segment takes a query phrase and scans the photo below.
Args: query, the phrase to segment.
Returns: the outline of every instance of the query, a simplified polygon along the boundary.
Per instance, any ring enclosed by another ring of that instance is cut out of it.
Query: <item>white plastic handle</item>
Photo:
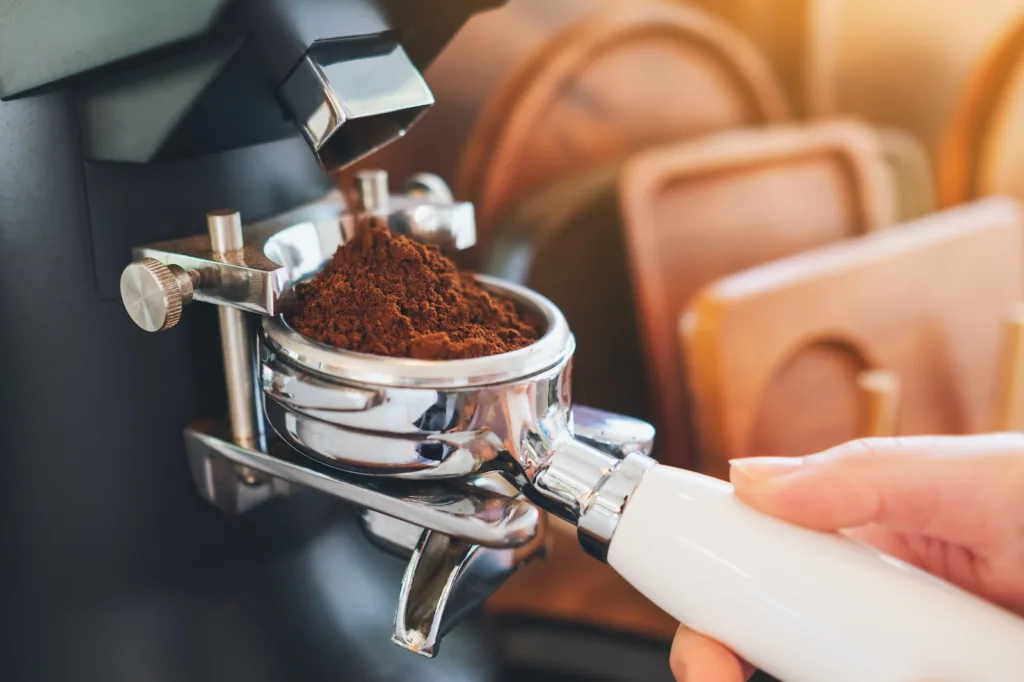
[[[683,624],[727,645],[750,663],[784,682],[1010,682],[1024,680],[1024,621],[935,577],[840,535],[805,530],[757,512],[734,497],[730,484],[706,476],[658,465],[649,470],[628,501],[609,548],[609,563],[642,593]]]

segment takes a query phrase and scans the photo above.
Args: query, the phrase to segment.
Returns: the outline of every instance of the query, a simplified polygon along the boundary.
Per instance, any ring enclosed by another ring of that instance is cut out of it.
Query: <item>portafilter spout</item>
[[[434,98],[420,73],[401,45],[391,38],[384,35],[316,41],[280,87],[279,97],[296,122],[324,169],[330,172],[342,168],[403,135],[416,120],[434,103]]]

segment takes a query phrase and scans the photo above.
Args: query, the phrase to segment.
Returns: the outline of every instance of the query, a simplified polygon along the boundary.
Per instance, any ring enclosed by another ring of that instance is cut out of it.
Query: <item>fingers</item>
[[[677,682],[745,682],[753,672],[753,668],[742,662],[724,646],[700,635],[685,627],[680,627],[674,639],[670,660],[671,670]]]
[[[843,532],[855,540],[873,547],[889,555],[920,568],[924,568],[921,559],[908,542],[907,536],[882,525],[872,524]]]
[[[807,458],[755,458],[733,461],[731,476],[738,497],[761,511],[802,526],[828,531],[880,524],[902,533],[919,534],[970,547],[1000,543],[1008,532],[1020,532],[1024,525],[1019,493],[1024,487],[1024,434],[991,434],[982,436],[869,439],[854,441]]]

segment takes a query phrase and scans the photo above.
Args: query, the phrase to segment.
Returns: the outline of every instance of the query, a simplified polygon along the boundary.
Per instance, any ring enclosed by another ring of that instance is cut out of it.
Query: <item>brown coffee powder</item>
[[[345,350],[380,355],[431,360],[470,358],[505,353],[528,345],[539,338],[538,326],[524,317],[511,301],[485,292],[468,274],[459,272],[454,264],[436,249],[392,233],[381,219],[364,219],[355,238],[341,246],[322,270],[308,283],[297,285],[295,296],[286,314],[291,325],[304,336]]]

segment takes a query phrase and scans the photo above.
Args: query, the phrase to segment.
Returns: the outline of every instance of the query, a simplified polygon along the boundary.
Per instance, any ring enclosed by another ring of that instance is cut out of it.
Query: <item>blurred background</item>
[[[345,188],[358,168],[383,168],[399,178],[421,170],[438,173],[476,207],[480,243],[461,265],[523,282],[549,297],[564,310],[579,342],[573,382],[576,402],[650,419],[659,430],[655,455],[664,462],[726,477],[730,457],[807,454],[855,437],[1020,429],[1023,351],[1021,214],[1015,199],[1024,198],[1024,5],[1014,0],[935,3],[924,0],[510,0],[504,8],[473,17],[425,74],[438,102],[406,136],[336,179]],[[559,679],[668,679],[661,657],[676,626],[605,568],[587,560],[565,530],[555,534],[550,559],[521,571],[488,603],[491,616],[532,642],[518,652],[539,669],[560,669]],[[568,655],[563,641],[547,661],[544,630],[553,623],[607,633],[654,655],[619,665]]]
[[[461,266],[526,284],[562,308],[577,338],[573,382],[574,402],[649,420],[658,430],[654,456],[669,464],[725,478],[732,457],[808,454],[860,436],[1024,430],[1024,82],[1024,3],[1020,0],[509,0],[498,9],[474,15],[425,72],[436,103],[404,137],[332,178],[347,193],[359,169],[383,168],[397,184],[416,172],[438,173],[477,213],[478,245],[458,256]],[[583,554],[571,528],[551,518],[546,560],[529,563],[449,636],[435,661],[402,651],[390,642],[405,561],[369,548],[353,507],[309,490],[239,515],[225,514],[198,496],[183,448],[182,427],[226,411],[224,375],[215,306],[193,306],[176,330],[153,339],[134,326],[120,299],[118,280],[134,246],[197,234],[210,208],[234,205],[249,222],[322,196],[330,184],[273,95],[298,60],[325,36],[351,37],[364,26],[402,25],[419,64],[474,9],[500,1],[191,0],[173,3],[0,1],[0,302],[4,307],[4,459],[0,680],[198,681],[670,682],[669,647],[677,625],[603,565]],[[391,23],[317,22],[319,16],[367,18],[369,5],[389,7]],[[236,44],[234,31],[254,26],[261,40]],[[205,40],[225,38],[235,47],[207,54]],[[291,46],[287,32],[301,24],[304,38]]]

